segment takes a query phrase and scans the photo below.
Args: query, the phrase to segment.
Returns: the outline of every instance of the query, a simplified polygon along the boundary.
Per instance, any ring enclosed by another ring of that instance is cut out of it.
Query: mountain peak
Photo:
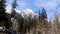
[[[23,11],[29,13],[33,13],[35,12],[31,9],[27,8],[28,9],[24,9]]]
[[[34,11],[28,8],[26,9],[25,10],[24,8],[23,13],[28,16],[30,14],[34,15]]]
[[[38,14],[34,13],[35,12],[31,9],[28,8],[21,11],[16,9],[15,10],[16,12],[20,14],[24,17],[26,17],[27,16],[28,18],[31,14],[31,17],[34,17],[36,14],[38,17]],[[10,12],[10,14],[11,14],[11,13]]]

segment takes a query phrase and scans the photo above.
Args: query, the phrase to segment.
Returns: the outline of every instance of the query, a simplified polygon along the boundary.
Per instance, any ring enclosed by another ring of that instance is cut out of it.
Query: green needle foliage
[[[5,10],[6,12],[5,5],[6,7],[5,3],[6,1],[5,0],[1,0],[0,3],[0,24],[1,26],[5,26],[7,29],[9,27],[8,20],[6,17],[6,13]]]

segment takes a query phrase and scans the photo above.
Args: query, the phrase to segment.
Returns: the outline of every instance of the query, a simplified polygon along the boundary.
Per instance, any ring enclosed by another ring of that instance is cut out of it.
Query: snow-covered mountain
[[[28,9],[24,9],[23,12],[25,14],[28,16],[30,14],[34,15],[35,14],[33,10],[26,8]]]
[[[32,18],[33,17],[34,17],[35,14],[33,10],[26,8],[28,9],[24,9],[22,12],[22,16],[24,16],[24,15],[29,17],[30,14]]]
[[[25,18],[28,18],[31,14],[31,17],[37,16],[36,17],[39,15],[37,13],[33,13],[35,12],[31,9],[27,8],[28,9],[21,10],[23,11],[15,9],[15,11],[21,15]],[[7,13],[11,14],[11,10],[10,12]]]
[[[36,13],[34,13],[34,11],[28,8],[26,9],[25,9],[21,11],[15,9],[16,12],[20,14],[24,17],[29,17],[30,14],[32,18],[33,17],[36,15],[38,16],[38,14]]]
[[[30,9],[25,9],[21,11],[20,11],[16,9],[15,8],[16,14],[13,15],[15,15],[14,18],[15,20],[16,18],[17,22],[21,22],[19,21],[22,20],[23,17],[25,21],[26,19],[28,22],[30,17],[33,18],[38,19],[38,15],[39,16],[36,12],[35,14],[34,11]]]

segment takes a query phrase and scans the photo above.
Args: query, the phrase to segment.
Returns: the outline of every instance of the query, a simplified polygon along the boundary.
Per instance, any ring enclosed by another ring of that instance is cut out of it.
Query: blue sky
[[[18,10],[22,10],[28,8],[32,9],[35,13],[38,13],[40,9],[41,12],[42,8],[44,8],[45,8],[45,9],[47,13],[49,19],[54,13],[59,12],[60,12],[60,0],[17,0],[18,7],[17,5],[16,9]],[[6,2],[7,8],[6,6],[7,11],[10,11],[11,7],[11,2],[12,4],[13,0],[7,0],[7,4]]]

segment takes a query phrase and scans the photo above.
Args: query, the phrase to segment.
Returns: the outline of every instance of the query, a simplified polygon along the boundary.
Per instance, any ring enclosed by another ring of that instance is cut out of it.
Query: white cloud
[[[6,8],[6,12],[9,13],[11,13],[11,9],[12,7],[11,6],[13,1],[11,0],[8,1],[6,0],[6,6],[7,4]]]
[[[26,3],[21,1],[17,1],[17,4],[20,6],[26,6],[28,4]]]
[[[19,1],[17,2],[18,6],[17,8],[22,9],[24,9],[28,7],[28,3],[22,2],[23,1]]]
[[[10,4],[9,2],[5,4],[7,5],[6,8],[6,12],[11,13],[11,10],[12,6],[11,8],[12,1]],[[21,2],[22,1],[17,1],[18,6],[21,7],[26,7],[27,3]],[[16,9],[15,8],[15,10],[16,10]]]
[[[11,6],[9,4],[6,8],[6,12],[9,13],[11,13]]]
[[[19,13],[22,11],[15,9],[16,12]]]
[[[56,0],[35,0],[34,3],[37,7],[43,7],[47,9],[48,11],[48,9],[52,9],[56,8],[57,4],[58,6],[58,1]]]
[[[24,6],[28,4],[23,2],[18,2],[18,5]]]

